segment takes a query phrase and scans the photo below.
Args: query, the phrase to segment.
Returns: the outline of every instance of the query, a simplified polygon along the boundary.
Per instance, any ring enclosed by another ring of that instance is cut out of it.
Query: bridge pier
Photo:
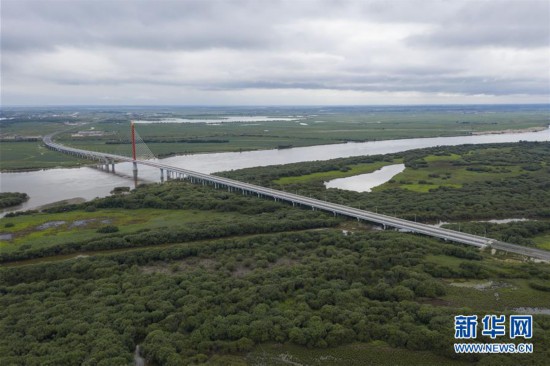
[[[164,171],[161,167],[160,169],[160,179],[161,183],[164,182]]]
[[[99,169],[104,171],[109,172],[109,166],[107,161],[99,161],[97,166],[98,168]]]
[[[133,177],[136,185],[137,185],[138,173],[137,162],[135,161],[133,161]]]

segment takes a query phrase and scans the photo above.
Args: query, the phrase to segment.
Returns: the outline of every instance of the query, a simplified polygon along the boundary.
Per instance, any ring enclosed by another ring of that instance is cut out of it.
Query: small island
[[[15,192],[3,192],[1,193],[0,194],[0,207],[1,209],[18,205],[28,200],[29,196],[25,193]]]

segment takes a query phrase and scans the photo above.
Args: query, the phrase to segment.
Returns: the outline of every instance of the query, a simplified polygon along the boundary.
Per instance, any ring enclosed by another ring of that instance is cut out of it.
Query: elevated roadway
[[[50,149],[82,158],[99,161],[105,164],[114,164],[114,162],[130,162],[134,164],[134,174],[137,174],[136,164],[148,166],[160,169],[162,180],[166,171],[166,179],[173,178],[185,179],[192,182],[205,185],[207,184],[230,191],[239,191],[245,194],[253,194],[259,197],[265,197],[287,202],[293,205],[301,205],[331,213],[335,215],[341,215],[382,225],[384,227],[390,227],[413,233],[417,233],[450,241],[474,246],[480,248],[490,247],[496,249],[546,261],[550,261],[550,251],[542,250],[499,241],[489,238],[428,225],[338,204],[264,187],[238,181],[231,179],[193,171],[164,164],[158,162],[143,160],[136,160],[132,158],[118,155],[89,151],[65,146],[54,142],[52,138],[55,134],[44,136],[43,141]]]

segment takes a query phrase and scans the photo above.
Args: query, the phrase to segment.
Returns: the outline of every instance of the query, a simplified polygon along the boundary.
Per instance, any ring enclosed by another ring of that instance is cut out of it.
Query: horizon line
[[[53,104],[16,104],[0,105],[0,109],[5,108],[15,108],[66,107],[143,107],[225,107],[243,108],[260,107],[346,107],[410,107],[433,106],[550,106],[550,102],[534,102],[530,103],[443,103],[432,104],[428,103],[424,104],[141,104]]]

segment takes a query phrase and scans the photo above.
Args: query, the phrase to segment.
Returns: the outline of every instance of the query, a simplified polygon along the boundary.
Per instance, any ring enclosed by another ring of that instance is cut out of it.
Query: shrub
[[[95,232],[100,233],[114,233],[119,231],[119,228],[116,226],[112,225],[108,225],[106,226],[101,227]]]
[[[536,290],[550,292],[550,284],[543,283],[537,282],[529,282],[528,285],[532,288]]]

